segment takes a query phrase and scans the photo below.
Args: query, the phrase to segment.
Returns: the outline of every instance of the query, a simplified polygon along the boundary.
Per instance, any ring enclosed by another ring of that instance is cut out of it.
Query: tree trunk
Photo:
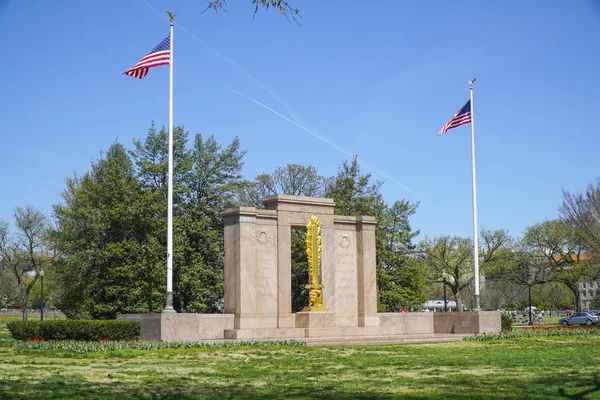
[[[26,288],[24,292],[21,297],[21,300],[23,304],[23,320],[27,322],[28,314],[28,297],[30,292],[37,280],[38,276],[37,273],[34,278],[31,282]]]
[[[574,291],[575,295],[576,306],[576,310],[577,312],[581,312],[582,311],[581,304],[581,295],[577,287]]]
[[[454,295],[455,297],[457,312],[463,312],[463,308],[462,297],[460,293],[460,292],[457,291]]]
[[[577,312],[581,312],[580,301],[581,297],[578,285],[577,286],[577,282],[574,286],[570,285],[566,285],[572,292],[574,294],[575,300],[575,311]]]

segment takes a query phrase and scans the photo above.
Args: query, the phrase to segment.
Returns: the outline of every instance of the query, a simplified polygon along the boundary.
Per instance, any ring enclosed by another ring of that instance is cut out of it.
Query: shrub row
[[[62,350],[82,354],[92,352],[106,352],[122,350],[150,350],[173,349],[205,349],[220,348],[243,347],[297,346],[304,346],[306,342],[299,340],[272,340],[260,341],[256,340],[242,341],[222,341],[210,343],[202,342],[172,342],[138,341],[132,340],[120,341],[102,340],[94,342],[64,341],[42,341],[38,339],[32,339],[26,341],[18,342],[15,348],[22,349],[47,350]]]
[[[33,338],[42,338],[47,341],[52,340],[69,340],[96,341],[104,339],[119,340],[135,340],[140,338],[140,326],[138,321],[98,320],[50,320],[48,321],[12,321],[7,323],[7,327],[14,339],[23,341]]]
[[[501,314],[501,328],[503,332],[507,332],[511,330],[512,328],[513,320],[511,316],[507,314]]]

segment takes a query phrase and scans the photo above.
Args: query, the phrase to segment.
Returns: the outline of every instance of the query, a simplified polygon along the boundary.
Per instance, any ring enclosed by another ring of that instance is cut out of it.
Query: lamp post
[[[447,302],[446,283],[447,283],[446,278],[447,280],[447,274],[444,269],[443,273],[442,271],[443,290],[444,308],[444,312],[447,312]]]
[[[528,281],[528,282],[529,308],[529,320],[528,325],[533,325],[532,318],[532,310],[531,291],[531,280]]]
[[[41,279],[41,309],[40,320],[43,321],[44,315],[44,277],[45,273],[43,269],[40,272],[39,270],[39,275]]]

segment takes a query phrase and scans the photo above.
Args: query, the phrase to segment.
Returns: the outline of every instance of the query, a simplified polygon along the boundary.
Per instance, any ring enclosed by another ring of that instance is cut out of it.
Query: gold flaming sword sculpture
[[[308,258],[309,276],[309,283],[305,286],[309,291],[309,306],[304,308],[303,311],[328,311],[323,305],[323,295],[322,291],[323,285],[319,283],[321,264],[322,238],[319,218],[314,214],[312,214],[307,225],[306,238],[306,250]]]

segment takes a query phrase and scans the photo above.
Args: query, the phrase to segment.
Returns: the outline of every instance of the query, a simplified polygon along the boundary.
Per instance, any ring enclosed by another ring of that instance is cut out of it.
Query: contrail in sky
[[[278,103],[282,105],[291,118],[289,118],[255,99],[245,95],[230,87],[224,86],[229,90],[253,102],[317,138],[335,148],[343,153],[352,157],[356,154],[343,148],[324,137],[307,128],[301,120],[295,116],[290,106],[279,97],[274,91],[245,69],[225,55],[211,46],[180,24],[176,24],[176,27],[187,34],[197,42],[239,71],[243,75],[256,84],[268,92]],[[358,158],[359,162],[407,191],[417,196],[424,202],[443,215],[446,215],[441,210],[422,196],[389,175]],[[151,11],[162,19],[168,21],[166,16],[145,0],[138,0],[148,7]]]
[[[349,156],[353,157],[356,154],[342,148],[333,142],[298,123],[288,118],[280,113],[257,100],[246,95],[228,86],[224,86],[229,90],[249,100],[271,112],[317,138]],[[445,215],[441,210],[422,196],[389,175],[360,159],[357,159],[360,163],[400,186],[407,191],[415,195],[437,211]]]
[[[278,102],[284,107],[287,112],[295,121],[302,122],[300,119],[295,116],[290,106],[285,102],[270,88],[234,61],[219,51],[214,48],[194,34],[188,30],[181,24],[177,23],[175,27],[186,33],[197,42],[217,56],[222,59],[236,69],[243,75],[256,84],[265,90]],[[168,22],[170,20],[165,15],[165,13],[159,11],[145,0],[139,0],[147,6],[154,13],[162,19]]]

